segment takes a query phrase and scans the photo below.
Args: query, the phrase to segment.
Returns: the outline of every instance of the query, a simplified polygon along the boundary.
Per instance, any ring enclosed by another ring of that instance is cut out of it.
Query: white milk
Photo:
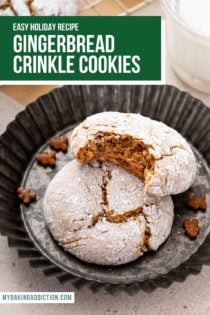
[[[172,61],[173,68],[180,78],[189,85],[198,89],[204,92],[210,93],[210,0],[161,0],[166,17],[167,23],[167,40],[169,43],[169,50]]]

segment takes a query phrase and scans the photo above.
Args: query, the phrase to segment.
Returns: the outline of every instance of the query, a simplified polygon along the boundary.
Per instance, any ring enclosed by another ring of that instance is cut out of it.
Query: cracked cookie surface
[[[71,137],[71,149],[73,154],[78,161],[84,163],[88,163],[95,160],[99,160],[113,163],[121,166],[134,174],[144,180],[145,185],[144,190],[150,195],[157,196],[161,196],[180,193],[188,189],[193,183],[195,179],[197,166],[194,154],[190,146],[182,136],[175,130],[162,123],[143,116],[139,114],[112,112],[104,112],[90,116],[76,128],[74,130]]]
[[[78,5],[76,0],[43,0],[45,1],[39,0],[0,0],[0,15],[13,16],[66,16],[75,15],[77,12],[77,7]]]
[[[74,160],[69,163],[60,170],[50,183],[46,192],[43,203],[44,215],[49,229],[52,235],[65,250],[85,261],[98,264],[107,265],[114,265],[123,264],[135,260],[149,250],[157,250],[160,245],[165,241],[170,233],[174,216],[173,209],[173,203],[170,196],[158,197],[148,197],[143,190],[143,181],[120,167],[113,164],[102,162],[94,162],[90,164],[83,164]]]

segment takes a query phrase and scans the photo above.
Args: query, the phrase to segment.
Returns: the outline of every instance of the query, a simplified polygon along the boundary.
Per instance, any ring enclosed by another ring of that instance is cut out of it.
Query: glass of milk
[[[169,46],[169,51],[173,67],[178,76],[188,85],[204,92],[210,93],[210,0],[161,0],[167,23],[166,25],[167,29],[167,39]]]

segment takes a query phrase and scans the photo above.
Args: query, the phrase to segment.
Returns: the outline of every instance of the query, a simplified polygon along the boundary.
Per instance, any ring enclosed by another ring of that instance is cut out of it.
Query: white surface
[[[16,101],[11,98],[7,96],[2,92],[0,90],[0,134],[4,132],[5,131],[8,124],[14,117],[16,114],[22,110],[22,108]]]
[[[123,292],[115,297],[102,293],[102,292],[94,294],[87,289],[81,291],[75,290],[76,295],[75,297],[76,301],[75,305],[0,305],[0,315],[26,315],[30,314],[39,315],[61,315],[65,314],[80,315],[103,315],[154,315],[206,315],[210,314],[210,300],[209,296],[210,290],[210,266],[205,266],[200,274],[196,276],[189,276],[185,282],[181,283],[173,283],[169,289],[163,289],[159,288],[150,294],[141,291],[136,295],[132,297]],[[32,269],[26,259],[19,259],[15,249],[9,249],[5,237],[0,236],[0,291],[73,291],[71,284],[60,285],[56,279],[52,278],[47,278],[38,270]],[[9,104],[0,93],[0,133],[4,130],[9,121],[13,120],[14,116],[21,108],[9,100]],[[169,62],[167,62],[167,83],[172,84],[183,90],[190,92],[193,96],[201,99],[210,106],[210,95],[197,92],[186,86],[174,75]],[[144,8],[143,14],[160,14],[159,0],[154,3]]]

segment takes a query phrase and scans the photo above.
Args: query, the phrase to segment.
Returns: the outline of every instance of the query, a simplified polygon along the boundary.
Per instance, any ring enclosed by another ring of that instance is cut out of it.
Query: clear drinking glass
[[[170,55],[173,67],[178,76],[188,85],[204,92],[210,93],[210,0],[161,0],[166,19],[167,37]]]

